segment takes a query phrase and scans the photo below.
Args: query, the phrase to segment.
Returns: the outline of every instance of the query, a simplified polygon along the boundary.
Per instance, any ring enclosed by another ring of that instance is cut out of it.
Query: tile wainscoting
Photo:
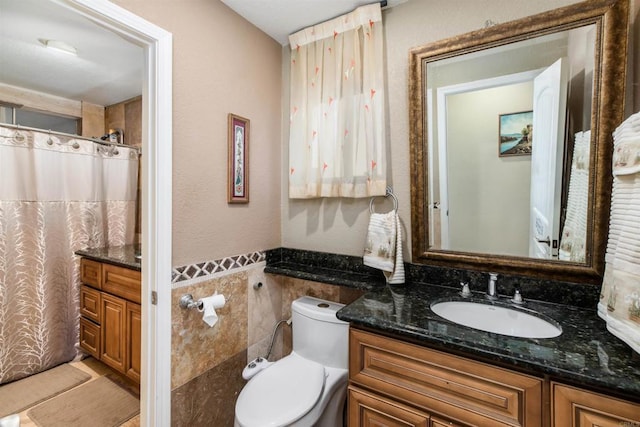
[[[173,268],[172,295],[172,426],[206,425],[233,426],[235,403],[238,394],[246,382],[241,377],[242,370],[248,361],[267,353],[274,327],[279,320],[291,317],[291,302],[300,296],[307,295],[347,304],[363,295],[363,290],[333,285],[297,278],[265,273],[266,252],[254,252],[249,254],[236,256],[181,267]],[[217,311],[219,320],[212,328],[203,322],[201,313],[194,309],[188,310],[180,308],[179,299],[184,294],[190,293],[195,300],[217,293],[225,295],[226,305]],[[291,328],[280,326],[270,360],[276,360],[291,351]],[[264,285],[258,289],[254,289],[254,284],[260,282]]]

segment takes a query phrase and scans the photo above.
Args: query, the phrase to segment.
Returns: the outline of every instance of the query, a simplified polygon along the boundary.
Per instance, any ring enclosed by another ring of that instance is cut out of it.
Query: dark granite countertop
[[[578,283],[562,282],[501,274],[496,285],[502,301],[508,301],[507,295],[513,295],[515,288],[520,288],[526,301],[525,308],[539,312],[553,319],[562,326],[563,332],[559,337],[543,339],[520,338],[486,332],[459,325],[441,318],[430,309],[431,303],[439,299],[459,297],[456,284],[467,281],[476,298],[484,299],[489,273],[405,263],[407,286],[385,285],[384,277],[380,271],[364,266],[360,257],[285,248],[277,248],[267,252],[267,265],[264,272],[367,290],[364,295],[338,312],[338,317],[359,327],[488,363],[552,379],[627,399],[640,402],[640,356],[626,344],[607,331],[605,322],[598,317],[596,309],[600,291],[600,286]]]
[[[553,379],[637,401],[640,395],[640,358],[631,348],[608,332],[604,322],[597,315],[596,310],[543,302],[527,301],[524,307],[546,315],[557,321],[564,331],[557,338],[535,339],[520,338],[486,332],[455,324],[436,315],[430,308],[431,302],[445,298],[459,298],[458,289],[421,283],[415,283],[411,285],[378,287],[370,290],[364,295],[338,312],[338,318],[358,326],[427,346],[537,375],[546,375]],[[474,298],[483,298],[482,293],[474,293]]]
[[[268,273],[275,274],[307,280],[365,290],[383,286],[385,282],[384,276],[379,270],[363,265],[361,257],[348,256],[317,252],[284,248],[267,251],[266,258],[267,264],[264,271]]]
[[[139,244],[133,244],[129,245],[99,248],[95,248],[80,250],[74,252],[78,255],[95,261],[102,262],[139,271],[141,271],[141,260],[135,257],[141,253],[141,248]]]

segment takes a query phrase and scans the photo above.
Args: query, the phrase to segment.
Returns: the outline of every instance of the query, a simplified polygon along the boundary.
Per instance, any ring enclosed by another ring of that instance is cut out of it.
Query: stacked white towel
[[[598,310],[598,314],[606,321],[608,330],[640,353],[640,112],[628,118],[614,133],[613,182],[609,236],[605,261],[605,272]]]
[[[370,218],[363,260],[365,265],[380,269],[384,272],[388,284],[401,284],[405,282],[405,278],[402,248],[402,236],[400,218],[396,211],[394,210],[386,214],[372,213]]]
[[[563,260],[581,263],[585,263],[585,252],[586,230],[588,207],[589,165],[591,131],[576,133],[575,138],[567,203],[567,210],[559,251],[559,258]]]

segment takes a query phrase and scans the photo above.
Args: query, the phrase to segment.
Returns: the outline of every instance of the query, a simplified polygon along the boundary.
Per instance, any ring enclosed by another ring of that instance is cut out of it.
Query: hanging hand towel
[[[598,308],[598,315],[605,320],[609,331],[626,343],[635,351],[640,353],[640,205],[640,130],[631,126],[640,119],[639,112],[620,126],[614,133],[613,184],[611,205],[610,228],[605,258],[605,270]]]
[[[405,282],[402,249],[402,237],[400,220],[396,210],[384,214],[372,213],[370,218],[363,260],[364,264],[371,267],[377,268],[383,271],[389,284],[400,284]]]

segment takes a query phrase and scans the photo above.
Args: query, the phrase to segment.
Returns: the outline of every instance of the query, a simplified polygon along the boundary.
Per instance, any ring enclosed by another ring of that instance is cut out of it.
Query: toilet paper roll
[[[207,323],[211,328],[217,323],[218,319],[217,314],[215,310],[221,308],[225,305],[225,300],[224,295],[220,294],[216,294],[209,297],[202,298],[200,301],[202,302],[202,308],[199,308],[199,312],[203,312],[203,321]]]

